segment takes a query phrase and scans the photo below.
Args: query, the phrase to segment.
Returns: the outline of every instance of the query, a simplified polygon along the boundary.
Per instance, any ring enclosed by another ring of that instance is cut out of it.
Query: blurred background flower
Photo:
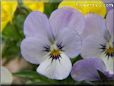
[[[103,0],[64,0],[59,4],[59,8],[67,6],[74,8],[79,11],[83,13],[84,15],[90,13],[94,13],[102,16],[103,18],[106,14],[106,9],[105,4],[101,1]]]
[[[31,0],[23,0],[23,5],[27,8],[33,11],[38,11],[43,12],[44,10],[44,2],[43,1]]]
[[[2,21],[2,25],[1,32],[5,26],[6,26],[8,22],[11,22],[14,14],[16,10],[17,6],[18,5],[17,0],[12,1],[8,0],[8,1],[3,0],[1,3],[2,8],[1,11]]]
[[[101,58],[105,64],[108,72],[112,74],[114,74],[114,57],[113,59],[114,55],[114,46],[113,29],[114,31],[113,22],[114,10],[110,10],[107,15],[106,18],[106,22],[101,16],[95,15],[88,15],[88,21],[87,21],[88,23],[86,28],[85,29],[84,33],[85,35],[83,37],[83,43],[82,47],[81,56],[86,59],[87,58],[92,57],[92,56]],[[95,30],[90,30],[93,29]]]

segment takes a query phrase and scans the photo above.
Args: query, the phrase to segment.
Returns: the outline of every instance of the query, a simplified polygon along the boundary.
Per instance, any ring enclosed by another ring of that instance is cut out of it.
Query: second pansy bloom
[[[22,41],[21,46],[21,52],[24,58],[28,61],[34,64],[40,64],[38,68],[37,67],[37,72],[51,79],[60,79],[58,80],[65,79],[70,73],[72,68],[72,64],[70,60],[70,58],[76,57],[80,52],[81,46],[81,39],[79,35],[83,31],[85,23],[84,20],[84,16],[79,12],[71,8],[66,8],[68,7],[64,8],[58,9],[53,12],[48,20],[47,16],[39,12],[33,12],[29,14],[25,21],[24,25],[24,29],[25,39]]]
[[[113,9],[109,11],[106,17],[106,19],[104,19],[101,17],[97,15],[93,14],[89,14],[86,18],[87,18],[86,21],[86,26],[84,30],[83,38],[83,42],[82,47],[81,54],[83,58],[97,57],[101,58],[104,62],[106,66],[107,71],[111,73],[112,74],[114,74],[114,64],[113,66],[114,62],[114,36],[113,31],[114,33],[113,19],[114,9]]]

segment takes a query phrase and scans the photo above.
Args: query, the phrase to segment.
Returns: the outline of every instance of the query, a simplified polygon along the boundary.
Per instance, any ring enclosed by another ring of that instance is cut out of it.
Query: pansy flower
[[[22,41],[21,46],[21,52],[24,58],[28,61],[34,64],[39,64],[39,67],[37,68],[37,72],[51,79],[59,79],[59,80],[63,79],[67,77],[71,71],[72,65],[70,59],[76,56],[80,53],[81,45],[81,40],[79,35],[77,34],[80,33],[81,33],[84,27],[84,19],[83,15],[79,12],[71,8],[60,8],[62,9],[58,9],[53,12],[52,13],[49,19],[49,21],[45,14],[38,12],[33,12],[29,14],[24,23],[24,29],[25,39]],[[79,28],[78,32],[75,31]]]
[[[92,57],[94,57],[92,56],[101,58],[104,62],[106,66],[108,72],[109,71],[112,75],[114,72],[114,27],[113,22],[114,14],[114,10],[110,10],[107,15],[106,20],[105,20],[99,16],[98,15],[90,14],[87,16],[86,22],[86,26],[84,30],[83,39],[83,41],[81,53],[82,57],[87,58]]]
[[[79,61],[74,64],[72,69],[71,74],[72,78],[77,81],[84,81],[82,80],[89,81],[104,80],[108,80],[106,79],[110,80],[114,79],[114,77],[113,79],[114,75],[112,74],[108,74],[110,73],[106,72],[106,67],[104,63],[100,58],[96,58],[92,57],[93,58],[84,59]]]

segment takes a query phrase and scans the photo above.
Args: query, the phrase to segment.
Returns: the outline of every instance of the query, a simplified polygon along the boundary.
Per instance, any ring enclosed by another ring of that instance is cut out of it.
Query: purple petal
[[[93,57],[99,57],[101,55],[102,51],[103,50],[99,48],[102,48],[101,44],[102,45],[106,43],[106,39],[105,41],[104,36],[100,35],[96,34],[98,35],[90,35],[86,38],[84,39],[82,44],[81,55],[83,58],[87,58],[95,56]]]
[[[100,34],[104,33],[106,29],[105,22],[105,21],[102,17],[95,14],[89,14],[85,16],[85,19],[86,25],[82,35],[83,38],[88,37],[86,36],[91,35],[95,33]]]
[[[77,62],[73,65],[73,67],[71,73],[72,78],[75,80],[80,81],[84,80],[88,81],[89,80],[90,81],[99,80],[100,78],[97,71],[98,70],[104,73],[105,71],[105,66],[102,60],[98,58],[91,58],[87,59],[81,60]]]
[[[73,28],[80,34],[81,34],[84,28],[85,23],[84,22],[84,16],[79,12],[74,9],[66,7],[62,8],[61,8],[54,11],[51,15],[49,19],[51,25],[54,33],[55,35],[61,30],[64,28],[68,27]]]
[[[28,61],[34,64],[38,64],[45,60],[46,59],[45,55],[48,53],[43,51],[46,49],[43,47],[47,47],[45,46],[50,45],[49,41],[45,39],[45,36],[44,38],[41,36],[42,37],[38,36],[40,37],[36,36],[38,37],[28,37],[23,40],[21,44],[21,53],[24,58]]]
[[[112,36],[113,36],[114,32],[114,9],[112,10],[110,10],[107,15],[106,20],[107,29],[108,29]]]
[[[44,37],[45,35],[46,38],[51,37],[52,34],[50,26],[49,21],[46,15],[43,14],[39,12],[31,12],[26,19],[24,23],[24,30],[25,36],[37,36],[39,34],[43,36]]]
[[[79,55],[81,49],[82,43],[81,38],[78,33],[73,29],[75,28],[65,28],[61,29],[61,30],[57,35],[57,40],[56,38],[57,44],[61,44],[63,46],[62,51],[63,49],[63,53],[64,51],[66,55],[67,54],[70,58],[77,57],[75,56]]]
[[[114,74],[110,74],[109,72],[104,72],[104,73],[107,77],[109,80],[114,80]]]

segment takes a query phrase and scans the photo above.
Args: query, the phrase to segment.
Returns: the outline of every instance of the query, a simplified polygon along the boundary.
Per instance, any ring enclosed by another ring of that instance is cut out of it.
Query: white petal
[[[13,77],[10,71],[4,67],[1,66],[0,69],[1,73],[0,71],[1,75],[0,73],[1,77],[1,81],[0,79],[2,85],[6,85],[4,84],[9,85],[12,83],[13,79]]]
[[[44,56],[48,53],[44,51],[46,49],[44,47],[48,46],[46,45],[50,46],[50,45],[49,41],[44,38],[38,37],[39,38],[33,37],[28,37],[24,39],[21,44],[21,53],[24,58],[28,61],[32,63],[37,64],[41,63],[45,58]]]
[[[51,58],[46,59],[45,61],[41,63],[37,69],[37,73],[38,72],[43,75],[51,79],[55,79],[60,80],[67,78],[69,74],[71,71],[72,66],[71,62],[68,57],[64,54],[61,54],[60,62],[59,60],[53,60],[53,62]]]
[[[114,57],[109,57],[104,54],[101,54],[100,58],[103,60],[106,66],[106,69],[110,74],[114,74]]]
[[[102,17],[95,14],[89,14],[85,16],[85,21],[86,23],[85,28],[82,34],[83,39],[84,38],[88,36],[88,35],[92,35],[94,33],[100,34],[104,33],[105,29],[106,31],[105,21]]]
[[[75,28],[65,28],[61,29],[62,30],[58,33],[57,37],[56,41],[57,39],[57,44],[60,44],[61,43],[63,47],[63,49],[62,50],[66,53],[64,54],[68,55],[68,57],[72,58],[77,56],[78,55],[79,55],[81,49],[82,43],[80,35],[73,29]]]
[[[61,31],[61,29],[68,27],[74,28],[77,32],[81,34],[84,28],[85,23],[84,20],[84,16],[79,12],[74,9],[67,7],[63,7],[65,8],[61,8],[54,11],[51,15],[49,19],[51,25],[54,33],[55,35],[59,32],[57,31]]]
[[[40,35],[44,37],[44,35],[47,39],[47,37],[51,37],[52,33],[51,31],[52,31],[48,20],[47,16],[41,13],[36,11],[37,12],[31,12],[27,17],[24,23],[24,30],[25,36],[35,36],[40,34]]]
[[[103,36],[99,35],[90,35],[85,39],[84,40],[82,44],[81,54],[83,58],[94,57],[99,57],[101,55],[102,51],[103,50],[99,48],[102,48],[101,44],[105,44],[106,42]]]

